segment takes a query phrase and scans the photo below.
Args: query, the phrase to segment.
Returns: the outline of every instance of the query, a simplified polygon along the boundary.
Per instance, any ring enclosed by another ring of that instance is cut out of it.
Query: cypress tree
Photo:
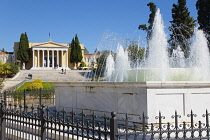
[[[152,29],[155,16],[156,10],[157,12],[156,5],[152,2],[151,2],[146,5],[150,7],[151,14],[149,16],[149,21],[148,19],[149,26],[148,26],[145,24],[139,25],[139,27],[138,28],[147,32],[147,40],[149,40],[151,36]]]
[[[210,42],[210,35],[209,37],[210,33],[210,1],[208,0],[198,0],[196,3],[196,7],[198,15],[197,19],[197,21],[198,19],[199,29],[202,29],[207,35],[208,42]],[[208,43],[208,47],[210,48],[210,43]]]
[[[178,2],[177,4],[173,4],[172,12],[172,16],[173,20],[171,22],[170,20],[171,26],[170,25],[169,29],[172,33],[170,34],[170,38],[169,42],[171,46],[170,50],[171,50],[172,53],[172,50],[177,48],[177,46],[180,46],[185,55],[185,57],[187,57],[189,53],[189,44],[188,39],[191,38],[194,32],[194,27],[196,26],[195,22],[197,21],[192,18],[194,17],[190,17],[190,12],[188,12],[188,8],[186,6],[186,0],[178,0]]]
[[[75,42],[73,37],[71,44],[71,49],[70,58],[70,62],[73,63],[75,62],[75,56],[76,58],[75,53]]]
[[[79,40],[77,34],[76,34],[75,38],[72,39],[71,46],[71,51],[70,62],[72,63],[76,63],[76,66],[78,66],[78,63],[81,62],[82,58],[83,58],[82,55],[82,51]]]
[[[22,33],[20,37],[19,48],[17,54],[17,59],[20,60],[24,70],[25,67],[25,63],[29,62],[30,60],[30,51],[29,47],[28,38],[26,33]]]
[[[77,54],[76,63],[77,65],[79,61],[80,63],[83,57],[82,56],[82,51],[79,40],[77,35],[76,33],[75,40],[76,52]]]

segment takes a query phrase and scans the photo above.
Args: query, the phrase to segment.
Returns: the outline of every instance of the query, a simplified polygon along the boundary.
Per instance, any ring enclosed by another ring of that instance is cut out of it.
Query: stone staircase
[[[83,76],[85,72],[89,72],[87,71],[83,70],[68,70],[67,69],[66,74],[62,74],[61,70],[21,70],[19,76],[16,78],[12,80],[15,81],[23,81],[21,80],[33,81],[35,79],[40,79],[44,82],[63,81],[82,81],[84,80],[84,76]],[[28,74],[32,74],[32,78],[31,80],[28,76]]]
[[[4,82],[4,86],[1,92],[10,88],[25,80],[31,82],[35,79],[40,79],[44,82],[63,82],[61,81],[69,82],[73,82],[86,80],[85,79],[84,75],[86,72],[90,72],[87,70],[68,70],[67,69],[66,74],[62,74],[61,70],[55,69],[51,70],[20,70],[20,71],[14,78],[8,79]],[[28,74],[32,74],[32,79],[28,77]]]

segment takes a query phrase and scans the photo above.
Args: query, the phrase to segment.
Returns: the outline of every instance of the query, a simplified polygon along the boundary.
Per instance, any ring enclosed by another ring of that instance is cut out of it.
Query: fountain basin
[[[162,81],[204,81],[203,80],[203,76],[201,71],[202,71],[201,69],[197,68],[170,68],[167,70],[167,74],[162,72],[161,69],[153,68],[140,68],[136,69],[131,69],[127,70],[128,76],[128,81],[161,81],[161,79],[164,79],[164,78],[160,76],[164,75],[166,79]]]
[[[161,111],[162,115],[165,116],[165,122],[175,122],[171,117],[176,110],[178,114],[182,116],[178,121],[186,121],[191,122],[187,116],[192,110],[197,116],[194,120],[202,120],[206,119],[202,117],[206,110],[210,108],[210,82],[198,81],[171,81],[167,82],[153,81],[148,81],[146,82],[55,82],[54,84],[56,87],[56,107],[61,110],[64,108],[68,110],[73,108],[76,109],[87,109],[112,112],[113,111],[120,113],[139,114],[145,113],[149,118],[147,121],[149,123],[155,123],[159,121],[154,118],[159,114],[159,111]]]

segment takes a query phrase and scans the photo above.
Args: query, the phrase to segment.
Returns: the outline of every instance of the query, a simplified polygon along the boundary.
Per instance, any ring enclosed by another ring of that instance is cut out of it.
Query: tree
[[[148,19],[149,26],[148,26],[145,24],[139,25],[139,27],[138,28],[147,32],[147,40],[149,40],[151,36],[152,30],[153,25],[156,11],[157,11],[156,6],[153,2],[151,2],[146,5],[150,7],[151,14],[149,16],[149,21]]]
[[[81,62],[81,61],[83,57],[82,56],[82,52],[79,40],[77,34],[76,34],[75,38],[72,39],[71,46],[71,47],[70,62],[73,63],[77,64],[76,65],[76,67],[78,67],[78,63]]]
[[[197,19],[199,24],[199,29],[202,29],[207,35],[208,42],[210,42],[210,1],[208,0],[198,0],[196,3],[196,7],[198,15]],[[210,43],[208,43],[208,47],[210,48]]]
[[[134,67],[135,67],[135,63],[136,64],[142,60],[144,56],[145,50],[145,48],[142,48],[137,45],[130,45],[127,50],[128,51],[128,55],[130,59],[130,61],[131,61],[133,65],[130,65]]]
[[[9,63],[4,63],[0,62],[0,74],[2,78],[1,83],[5,80],[8,75],[8,74],[13,73],[11,71],[11,67]]]
[[[0,51],[3,52],[7,52],[3,47]]]
[[[84,52],[85,54],[89,54],[89,52],[85,46]]]
[[[30,51],[29,47],[28,38],[26,33],[22,33],[20,38],[19,47],[17,54],[17,59],[21,61],[22,67],[24,70],[25,68],[25,63],[29,62],[30,60]]]
[[[189,38],[191,38],[194,32],[194,28],[196,25],[196,20],[193,19],[193,17],[190,17],[190,12],[188,12],[188,8],[186,6],[186,0],[178,0],[178,2],[177,4],[173,4],[172,12],[172,16],[173,20],[171,22],[170,20],[171,25],[169,28],[170,32],[171,31],[169,43],[171,46],[170,50],[172,53],[172,50],[177,48],[177,46],[180,46],[185,55],[185,57],[187,57],[189,53]]]
[[[95,74],[97,77],[97,78],[105,76],[104,75],[104,74],[106,66],[106,60],[108,56],[111,52],[109,50],[105,50],[100,53],[101,54],[96,60],[97,64],[97,68],[95,72]]]

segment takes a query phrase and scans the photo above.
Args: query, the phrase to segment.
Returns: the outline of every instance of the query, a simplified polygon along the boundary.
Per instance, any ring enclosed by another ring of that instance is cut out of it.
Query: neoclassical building
[[[87,53],[89,54],[84,54],[83,61],[84,63],[85,61],[86,67],[97,67],[97,63],[96,59],[101,55],[97,54],[93,54]]]
[[[14,61],[14,55],[13,54],[15,53],[11,52],[0,52],[0,61],[4,63],[13,63]]]
[[[43,69],[62,68],[67,69],[71,68],[71,69],[75,67],[75,65],[74,64],[70,62],[70,58],[71,46],[67,43],[56,43],[51,40],[51,39],[47,42],[41,43],[29,43],[29,47],[31,50],[31,57],[30,61],[26,64],[25,68],[33,70],[34,69]],[[19,42],[14,42],[14,58],[16,62],[18,61],[17,58],[17,53],[19,46]],[[83,60],[81,61],[84,61],[84,44],[80,44],[82,50]]]

